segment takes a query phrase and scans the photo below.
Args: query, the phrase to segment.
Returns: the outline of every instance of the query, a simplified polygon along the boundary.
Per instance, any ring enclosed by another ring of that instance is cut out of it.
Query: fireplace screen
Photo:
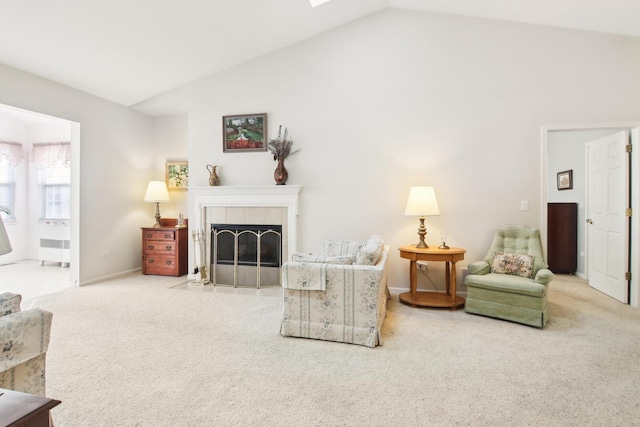
[[[282,225],[245,225],[223,224],[211,224],[211,260],[214,284],[226,284],[231,285],[230,281],[233,280],[233,286],[247,286],[246,276],[255,277],[258,289],[264,279],[265,271],[269,276],[274,276],[274,272],[269,270],[276,269],[276,275],[279,285],[279,268],[281,264],[282,252],[281,238],[282,232]]]

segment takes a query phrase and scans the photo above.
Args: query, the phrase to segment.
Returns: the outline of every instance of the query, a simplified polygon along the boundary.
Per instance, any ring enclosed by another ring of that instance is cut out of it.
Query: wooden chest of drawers
[[[187,273],[188,237],[187,228],[163,227],[158,228],[142,228],[142,241],[143,245],[142,252],[143,259],[142,268],[142,273],[145,274],[175,276],[180,276]]]

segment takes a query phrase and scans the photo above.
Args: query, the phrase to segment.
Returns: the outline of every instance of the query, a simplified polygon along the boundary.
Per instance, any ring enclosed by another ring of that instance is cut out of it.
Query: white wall
[[[397,256],[396,247],[416,241],[417,219],[402,215],[411,185],[434,185],[442,215],[427,219],[427,242],[436,245],[440,229],[449,231],[449,245],[467,248],[465,263],[482,258],[496,227],[513,222],[540,227],[541,163],[540,130],[541,124],[611,122],[640,118],[640,39],[480,19],[388,9],[138,105],[139,110],[157,114],[189,114],[189,160],[191,170],[204,171],[207,163],[218,164],[223,185],[272,185],[275,163],[267,153],[221,153],[221,116],[231,114],[267,112],[271,138],[280,124],[286,125],[300,152],[286,160],[290,183],[302,185],[298,249],[317,252],[324,238],[362,239],[379,232],[393,248],[390,264],[390,286],[407,287],[408,263]],[[207,175],[191,174],[191,185],[207,185]],[[529,200],[529,211],[520,211],[520,200]]]
[[[0,65],[0,103],[80,123],[80,143],[72,149],[72,162],[79,159],[79,166],[74,177],[72,192],[78,191],[79,206],[75,210],[78,218],[72,218],[77,229],[72,231],[79,239],[79,247],[72,249],[72,275],[81,284],[140,267],[141,261],[141,238],[140,227],[152,221],[153,213],[142,200],[148,182],[152,176],[153,165],[153,120],[145,115],[124,107],[4,65]],[[109,258],[100,258],[101,252],[109,252]],[[76,132],[72,123],[72,141]],[[76,263],[73,259],[74,255],[79,259]]]
[[[187,161],[188,145],[188,118],[185,116],[163,116],[154,119],[154,163],[153,180],[165,180],[165,165],[167,161],[177,161],[182,160]],[[161,215],[165,218],[177,218],[180,211],[187,218],[188,206],[188,195],[187,191],[179,190],[170,190],[169,194],[171,201],[168,203],[161,203]],[[207,171],[204,168],[202,171],[196,170],[190,170],[190,174],[200,174]],[[148,209],[153,215],[155,212],[155,204],[149,204]],[[156,221],[152,220],[151,225]]]

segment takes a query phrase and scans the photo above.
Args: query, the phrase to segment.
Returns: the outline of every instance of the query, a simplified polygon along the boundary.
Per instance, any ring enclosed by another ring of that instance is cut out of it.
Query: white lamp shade
[[[440,213],[434,189],[433,187],[427,186],[425,187],[412,187],[408,199],[405,210],[405,215],[410,216],[430,216],[439,215]]]
[[[0,217],[0,255],[4,255],[11,252],[13,250],[12,249],[8,235],[4,226],[4,224],[1,215]]]
[[[144,198],[144,202],[165,202],[170,201],[169,195],[165,181],[150,181]]]

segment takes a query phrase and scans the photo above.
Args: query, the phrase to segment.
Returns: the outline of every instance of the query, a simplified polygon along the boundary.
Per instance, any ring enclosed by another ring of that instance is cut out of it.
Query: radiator
[[[45,261],[56,262],[60,262],[64,268],[70,261],[70,244],[69,227],[67,223],[61,222],[55,223],[48,223],[39,225],[39,248],[38,257],[43,265]]]

